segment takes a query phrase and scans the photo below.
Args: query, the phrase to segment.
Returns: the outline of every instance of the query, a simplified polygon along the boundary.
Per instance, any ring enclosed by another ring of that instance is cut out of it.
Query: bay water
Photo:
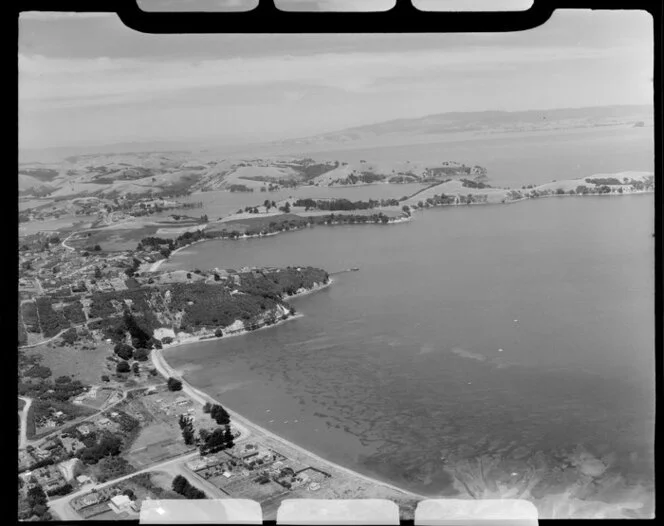
[[[654,200],[652,195],[619,196],[550,198],[503,205],[438,208],[416,213],[411,223],[320,227],[260,239],[211,241],[183,249],[162,268],[226,268],[312,265],[333,272],[359,266],[360,271],[335,274],[332,286],[292,301],[303,316],[278,326],[239,337],[197,343],[165,351],[165,358],[190,381],[249,419],[335,462],[429,496],[454,495],[454,464],[483,457],[491,460],[492,470],[481,475],[489,486],[537,465],[546,474],[531,493],[560,492],[584,479],[599,496],[602,479],[615,489],[652,488],[654,397]],[[609,467],[599,480],[565,470],[582,449]]]

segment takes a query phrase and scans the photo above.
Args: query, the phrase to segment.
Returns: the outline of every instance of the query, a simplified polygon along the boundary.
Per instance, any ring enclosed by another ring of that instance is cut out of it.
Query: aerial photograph
[[[248,499],[259,503],[265,520],[273,520],[286,499],[386,499],[397,504],[401,519],[412,520],[418,504],[428,499],[521,499],[534,505],[540,518],[654,518],[655,326],[655,155],[653,92],[653,17],[645,11],[558,9],[544,24],[524,31],[461,33],[150,34],[129,29],[115,13],[21,12],[18,21],[18,521],[138,520],[145,502],[196,499]],[[282,5],[326,5],[333,1],[283,0]],[[242,0],[220,0],[229,10],[242,7]]]

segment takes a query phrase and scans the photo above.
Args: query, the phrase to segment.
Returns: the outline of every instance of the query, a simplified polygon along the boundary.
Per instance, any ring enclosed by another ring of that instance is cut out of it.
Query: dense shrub
[[[63,316],[70,322],[74,324],[80,324],[86,322],[86,318],[81,304],[79,301],[75,301],[64,306],[62,312]]]
[[[122,441],[118,436],[107,434],[102,437],[98,443],[86,448],[80,452],[79,457],[85,464],[96,464],[103,458],[109,456],[116,456],[120,454],[122,445]]]
[[[73,487],[68,483],[63,486],[59,488],[48,491],[46,493],[49,497],[66,495],[73,491]]]
[[[61,312],[56,312],[52,307],[52,299],[43,297],[35,299],[40,323],[43,334],[47,337],[55,336],[57,334],[62,330],[70,327],[70,324]]]
[[[167,386],[170,391],[178,391],[182,390],[182,382],[172,377],[169,377],[167,381]]]
[[[70,328],[62,334],[61,338],[64,343],[70,345],[74,343],[78,340],[78,337],[76,329],[72,328]]]
[[[114,345],[114,353],[122,359],[125,360],[130,360],[134,355],[134,348],[125,343],[121,342]]]
[[[203,499],[207,498],[206,494],[191,485],[186,478],[181,475],[176,475],[172,483],[172,489],[177,493],[184,496],[188,499]]]
[[[114,479],[133,472],[133,468],[126,459],[116,456],[107,456],[100,459],[98,463],[97,470],[98,475],[97,476],[100,482],[103,482]]]
[[[39,378],[43,378],[41,379],[48,378],[52,373],[50,368],[43,366],[39,365],[35,365],[26,371],[24,375],[28,377]]]

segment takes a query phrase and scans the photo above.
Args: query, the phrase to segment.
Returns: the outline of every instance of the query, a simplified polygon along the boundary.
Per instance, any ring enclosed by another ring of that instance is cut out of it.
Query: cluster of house
[[[65,459],[83,450],[86,446],[77,438],[64,433],[59,437],[52,438],[44,442],[37,447],[29,446],[24,450],[19,450],[19,472],[23,472],[30,469],[33,466],[48,460],[52,460]],[[86,429],[89,435],[90,430]]]
[[[67,416],[61,411],[50,408],[49,414],[41,416],[35,418],[35,423],[37,427],[42,428],[54,428],[62,425],[67,421]]]
[[[291,467],[286,465],[287,459],[281,455],[269,449],[251,444],[247,444],[241,447],[236,446],[215,456],[200,458],[188,463],[187,467],[206,480],[215,477],[222,476],[229,479],[238,474],[245,476],[253,471],[260,470],[255,482],[262,484],[273,481],[288,489],[294,489],[300,487],[307,486],[310,491],[317,491],[321,487],[320,482],[312,479],[311,475],[306,472],[314,468],[307,468],[296,471]],[[330,475],[320,471],[321,478],[329,477]]]
[[[94,284],[90,278],[84,281],[86,289],[90,292],[110,292],[126,290],[127,288],[125,281],[126,281],[126,276],[119,276],[111,278],[102,278],[94,280]]]
[[[115,419],[121,415],[118,412],[114,411],[108,414],[111,418],[101,415],[92,421],[78,426],[76,430],[81,436],[85,437],[97,429],[100,429],[106,431],[117,431],[119,425]]]
[[[275,467],[270,474],[273,480],[287,489],[292,489],[309,484],[309,489],[312,491],[317,491],[320,487],[320,483],[314,481],[310,481],[310,476],[303,471],[295,472],[291,467],[286,467],[279,469]]]
[[[243,446],[236,446],[232,448],[224,450],[218,454],[207,457],[202,457],[188,463],[187,467],[202,477],[206,479],[221,475],[230,478],[233,471],[240,471],[244,474],[259,467],[265,467],[277,461],[282,462],[287,459],[281,455],[271,450],[257,446],[253,444],[247,444]]]
[[[85,515],[86,508],[90,508],[102,504],[106,504],[111,510],[117,514],[128,513],[136,513],[140,511],[137,503],[128,496],[119,492],[119,488],[106,488],[99,491],[94,491],[73,500],[69,503],[75,511]],[[104,512],[103,510],[95,509],[97,515]]]
[[[62,472],[56,465],[49,465],[30,471],[21,472],[19,476],[27,483],[38,483],[48,495],[57,491],[67,485],[67,481]]]
[[[79,395],[73,399],[73,404],[79,404],[87,400],[97,399],[96,398],[99,390],[99,386],[93,384],[87,391]]]

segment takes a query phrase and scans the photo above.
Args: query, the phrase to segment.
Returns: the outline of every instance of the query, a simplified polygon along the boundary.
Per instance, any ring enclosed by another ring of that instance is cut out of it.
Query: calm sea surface
[[[337,274],[331,287],[293,301],[304,316],[280,326],[227,340],[199,343],[165,352],[172,366],[185,369],[188,381],[218,397],[226,405],[271,430],[340,464],[428,495],[452,495],[451,478],[441,456],[463,459],[487,455],[503,463],[486,478],[503,476],[499,469],[513,471],[518,463],[536,458],[552,469],[552,478],[542,491],[562,483],[554,475],[578,445],[610,466],[606,476],[618,477],[622,485],[652,484],[654,385],[654,200],[652,194],[620,197],[555,198],[504,205],[431,209],[405,224],[323,227],[261,239],[205,242],[178,253],[164,268],[237,268],[247,265],[314,265],[332,272],[358,266],[361,271]]]

